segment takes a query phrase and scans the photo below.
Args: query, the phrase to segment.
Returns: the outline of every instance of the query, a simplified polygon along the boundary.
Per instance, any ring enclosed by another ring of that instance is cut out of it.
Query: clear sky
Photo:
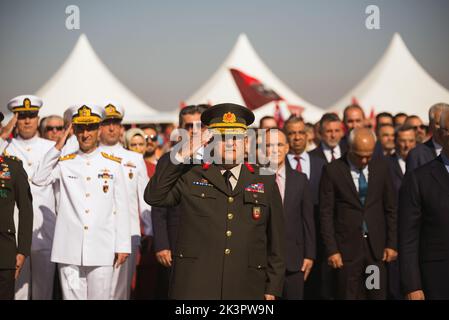
[[[1,0],[0,5],[0,103],[4,104],[15,95],[35,92],[52,76],[69,54],[81,33],[85,33],[99,56],[112,72],[135,93],[155,109],[172,110],[199,88],[220,65],[234,44],[239,34],[245,32],[260,56],[273,72],[299,95],[317,106],[326,107],[335,102],[361,80],[382,55],[395,31],[399,32],[412,53],[421,65],[442,85],[449,89],[449,1],[445,0],[302,0],[225,0],[164,0]],[[365,25],[365,9],[370,3],[379,6],[381,30],[366,30]],[[81,15],[81,29],[69,31],[65,27],[67,5],[78,5]]]

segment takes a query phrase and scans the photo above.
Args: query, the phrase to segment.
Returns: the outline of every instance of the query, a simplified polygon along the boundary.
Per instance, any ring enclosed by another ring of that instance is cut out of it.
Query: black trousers
[[[0,300],[14,300],[15,288],[15,270],[13,269],[0,269]]]
[[[283,294],[282,298],[288,300],[302,300],[304,297],[304,272],[300,271],[296,272],[291,272],[287,271],[285,275]]]
[[[385,300],[387,295],[387,277],[386,268],[384,262],[375,259],[369,244],[368,238],[364,238],[363,245],[363,255],[350,261],[345,261],[343,256],[343,266],[341,269],[337,269],[336,278],[337,276],[337,299],[350,300]],[[372,288],[371,284],[372,284],[373,275],[377,278],[379,286]],[[373,266],[368,269],[367,266]],[[371,270],[377,270],[373,273]]]

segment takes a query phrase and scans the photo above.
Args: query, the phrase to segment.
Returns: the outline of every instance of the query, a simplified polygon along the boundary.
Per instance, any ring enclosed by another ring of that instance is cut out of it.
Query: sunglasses
[[[102,127],[103,126],[107,126],[112,124],[113,125],[120,125],[121,123],[121,119],[107,119],[101,122]]]
[[[77,133],[82,133],[85,131],[94,131],[99,129],[99,124],[76,124],[78,125],[74,125],[74,132]]]
[[[38,117],[38,113],[36,112],[19,112],[18,115],[18,119],[22,120],[27,118],[32,119]]]
[[[183,129],[187,130],[191,130],[195,127],[197,128],[201,127],[202,129],[206,127],[205,126],[203,123],[197,122],[199,123],[186,123],[183,125]]]
[[[155,142],[158,140],[158,135],[146,135],[145,138],[146,141],[150,141]]]
[[[45,128],[46,132],[55,131],[53,130],[60,131],[61,131],[65,128],[62,126],[46,126]]]

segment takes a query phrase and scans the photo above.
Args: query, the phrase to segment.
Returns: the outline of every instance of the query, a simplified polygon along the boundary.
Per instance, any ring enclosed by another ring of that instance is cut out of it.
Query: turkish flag
[[[266,87],[261,81],[242,72],[231,67],[230,71],[245,103],[247,107],[251,110],[256,109],[272,101],[279,101],[284,100],[275,91],[270,88]]]

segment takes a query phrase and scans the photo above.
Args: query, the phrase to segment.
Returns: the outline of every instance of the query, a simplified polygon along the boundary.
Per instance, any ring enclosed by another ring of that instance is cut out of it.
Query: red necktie
[[[300,158],[299,156],[295,156],[294,158],[297,162],[296,171],[301,172],[302,172],[302,167],[301,165]]]

